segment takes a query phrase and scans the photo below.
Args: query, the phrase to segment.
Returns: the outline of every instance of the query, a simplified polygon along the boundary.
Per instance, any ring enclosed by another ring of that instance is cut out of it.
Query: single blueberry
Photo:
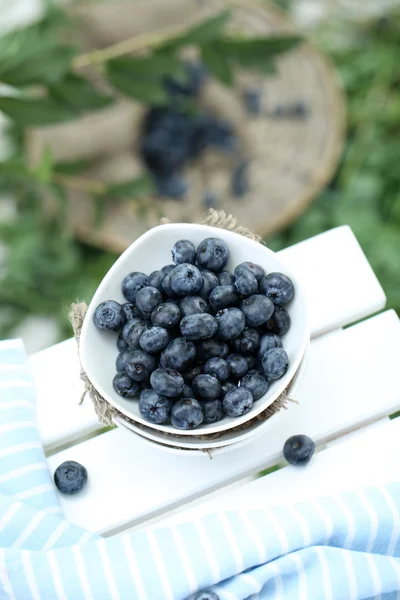
[[[168,344],[170,340],[169,335],[167,330],[161,327],[152,326],[146,329],[143,333],[141,337],[139,342],[141,347],[144,351],[149,353],[154,354],[164,349]]]
[[[184,263],[189,264],[194,264],[196,259],[196,250],[192,242],[188,240],[178,240],[174,245],[172,249],[172,257],[176,265]]]
[[[170,272],[165,275],[165,276],[162,283],[162,289],[165,294],[170,298],[176,298],[179,296],[172,290],[171,285],[171,272]]]
[[[147,327],[147,325],[144,321],[136,320],[131,319],[124,327],[122,334],[123,338],[128,345],[130,349],[139,349],[140,345],[140,339]]]
[[[229,392],[237,388],[237,385],[231,381],[227,381],[222,384],[222,395],[224,396]]]
[[[244,271],[236,277],[235,282],[235,287],[242,296],[247,297],[258,293],[258,289],[259,289],[257,280],[255,276],[249,271]]]
[[[291,322],[289,314],[286,309],[278,306],[275,306],[274,312],[270,319],[266,323],[266,329],[270,332],[276,334],[280,336],[284,335],[290,327]]]
[[[201,267],[214,272],[219,272],[223,270],[229,259],[230,254],[228,246],[223,240],[216,238],[207,238],[200,243],[197,250],[197,261],[200,267]]]
[[[210,590],[206,590],[196,594],[193,600],[220,600],[218,595],[214,592]]]
[[[175,397],[180,395],[183,389],[184,381],[182,375],[178,371],[171,369],[163,369],[159,368],[152,372],[150,379],[150,383],[153,389],[159,394],[168,397]]]
[[[277,347],[282,347],[282,342],[280,337],[276,334],[270,333],[263,335],[260,342],[260,346],[258,354],[260,360],[267,351]]]
[[[128,345],[125,341],[122,336],[122,334],[119,334],[116,345],[117,345],[117,348],[121,353],[124,349],[125,351],[128,347]]]
[[[232,343],[232,348],[235,353],[244,354],[251,354],[256,353],[258,349],[260,344],[260,336],[256,329],[249,328],[245,328],[241,335],[238,336]]]
[[[140,311],[142,315],[146,316],[150,316],[151,312],[163,301],[163,297],[161,293],[156,287],[147,286],[139,290],[136,296],[136,308]]]
[[[86,468],[76,461],[66,461],[57,467],[54,474],[54,481],[57,488],[62,494],[71,495],[78,493],[86,486],[88,479],[88,474]]]
[[[199,296],[187,296],[181,300],[179,305],[182,317],[183,318],[191,315],[205,313],[210,313],[210,308],[206,300],[205,300]]]
[[[148,284],[149,286],[157,288],[160,292],[163,292],[163,289],[162,284],[166,274],[161,271],[163,270],[154,270],[149,276],[148,280]]]
[[[117,357],[116,360],[116,368],[117,372],[124,372],[126,363],[129,357],[130,350],[126,348],[126,350],[120,352]]]
[[[203,278],[203,284],[198,293],[200,296],[206,300],[208,300],[210,294],[219,284],[218,278],[217,278],[216,274],[212,272],[205,269],[201,269],[200,271]]]
[[[171,341],[165,350],[161,353],[160,365],[164,368],[175,369],[179,371],[182,371],[186,369],[194,359],[196,355],[196,348],[192,342],[187,340],[182,336]]]
[[[262,367],[264,375],[269,379],[275,380],[281,378],[286,372],[288,368],[289,361],[288,360],[288,356],[285,350],[282,348],[277,347],[267,351],[262,357]]]
[[[230,370],[232,379],[241,379],[247,373],[248,369],[248,363],[246,357],[238,354],[231,354],[225,359],[228,365]]]
[[[139,407],[139,411],[142,417],[149,422],[156,424],[161,424],[166,422],[169,418],[171,410],[171,401],[158,393],[152,389],[145,389],[140,393]]]
[[[219,285],[212,290],[209,297],[209,302],[212,309],[216,312],[225,308],[231,307],[236,305],[240,302],[240,297],[237,291],[234,286],[230,285]]]
[[[212,316],[206,313],[194,314],[183,318],[180,324],[180,329],[183,336],[190,340],[195,341],[212,338],[217,331],[218,327],[216,319]]]
[[[215,377],[222,383],[228,380],[230,375],[230,369],[228,363],[223,359],[219,357],[214,357],[209,359],[204,366],[204,373],[211,375]]]
[[[227,308],[219,311],[216,315],[216,319],[218,323],[218,338],[224,341],[231,341],[240,335],[245,328],[246,322],[243,312],[237,308]]]
[[[223,405],[221,399],[213,399],[215,400],[203,401],[202,405],[204,413],[204,417],[203,424],[211,424],[220,421],[224,416]]]
[[[128,302],[121,305],[121,307],[125,317],[125,322],[131,321],[130,320],[138,317],[138,314],[134,305],[133,304]]]
[[[165,198],[172,198],[178,200],[184,199],[187,194],[189,187],[187,180],[177,173],[156,173],[154,178],[155,186],[160,197]]]
[[[295,435],[288,438],[284,444],[283,453],[286,460],[293,465],[306,465],[311,459],[315,450],[315,444],[311,438],[305,435]]]
[[[262,102],[261,89],[252,87],[248,87],[243,90],[243,104],[246,111],[249,116],[259,116],[262,111]]]
[[[174,264],[169,264],[162,267],[161,271],[165,276],[172,272],[175,269],[176,265]]]
[[[167,329],[173,329],[180,321],[181,317],[181,313],[177,305],[169,302],[170,303],[161,303],[155,308],[151,314],[151,321],[154,326],[163,327]]]
[[[237,387],[237,388],[229,392],[224,396],[223,401],[223,407],[226,414],[233,417],[236,417],[244,415],[250,411],[253,405],[253,398],[250,390],[245,387]]]
[[[229,353],[229,349],[227,344],[220,341],[214,338],[209,338],[211,339],[201,341],[197,345],[197,355],[198,359],[202,361],[206,361],[211,358],[216,357],[226,358]]]
[[[249,178],[249,160],[241,160],[238,164],[234,169],[232,174],[231,185],[231,191],[232,195],[238,198],[245,196],[248,192],[250,187]]]
[[[207,374],[201,374],[193,379],[192,386],[196,396],[200,399],[207,400],[212,400],[220,397],[222,392],[221,385],[217,378],[211,375]]]
[[[260,291],[273,301],[273,303],[279,306],[285,305],[290,302],[294,295],[294,287],[292,282],[287,276],[282,273],[270,273],[263,278],[260,284]]]
[[[257,370],[251,370],[242,378],[240,382],[240,386],[248,388],[252,394],[254,402],[259,399],[267,392],[269,384],[267,379]]]
[[[257,264],[252,262],[247,261],[242,263],[241,263],[235,268],[234,273],[234,277],[238,277],[245,272],[249,272],[256,278],[259,283],[265,275],[265,271],[261,266]]]
[[[190,398],[194,399],[195,397],[194,391],[193,390],[190,386],[185,383],[183,386],[181,394],[182,399],[183,398]]]
[[[274,311],[274,303],[267,296],[260,294],[256,294],[244,299],[241,305],[241,309],[246,318],[247,324],[251,327],[259,327],[268,321],[271,317]]]
[[[148,276],[143,273],[139,272],[132,272],[125,277],[122,282],[122,292],[125,298],[131,303],[135,303],[136,295],[139,290],[148,285]]]
[[[152,372],[156,366],[156,362],[153,356],[142,350],[134,350],[128,353],[129,355],[125,365],[125,371],[128,376],[135,381],[140,382],[145,382],[149,381]]]
[[[192,264],[182,263],[177,266],[169,275],[171,290],[180,297],[192,294],[196,294],[201,288],[203,284],[203,278],[198,268]]]
[[[198,375],[202,373],[203,373],[203,364],[201,363],[195,363],[191,365],[186,370],[182,372],[182,375],[185,382],[185,384],[191,385],[194,378]]]
[[[229,285],[233,286],[235,281],[235,279],[234,275],[227,271],[223,271],[219,273],[217,273],[217,275],[220,287],[221,286],[225,286]]]
[[[175,428],[186,430],[192,429],[198,426],[203,422],[204,416],[203,410],[199,402],[195,399],[190,399],[187,398],[176,401],[174,404],[171,411],[171,422]]]
[[[109,300],[99,304],[96,309],[93,316],[93,320],[96,327],[101,330],[115,331],[119,331],[123,326],[125,319],[121,306],[117,301]]]
[[[114,376],[113,383],[113,387],[116,392],[121,396],[125,398],[131,398],[137,396],[139,393],[141,388],[140,384],[134,381],[124,373],[118,373]]]

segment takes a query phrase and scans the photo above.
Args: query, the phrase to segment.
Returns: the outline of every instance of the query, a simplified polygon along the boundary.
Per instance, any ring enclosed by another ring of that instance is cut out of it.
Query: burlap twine
[[[124,420],[133,423],[141,428],[141,424],[128,417],[106,401],[100,394],[92,384],[83,368],[81,367],[80,377],[84,385],[84,391],[81,398],[80,405],[87,395],[91,398],[96,415],[103,424],[107,426],[115,426],[114,418],[119,417]],[[202,224],[232,231],[257,242],[261,243],[261,237],[248,229],[238,225],[235,218],[231,215],[227,215],[222,211],[217,211],[210,209],[209,214]],[[291,381],[282,394],[269,406],[264,411],[245,423],[229,430],[233,432],[247,429],[253,425],[255,421],[264,421],[282,409],[286,409],[289,402],[297,402],[288,396],[288,393],[291,385]],[[71,305],[70,318],[75,338],[77,342],[79,351],[80,336],[83,323],[87,310],[87,306],[85,302],[76,302]],[[220,433],[199,435],[198,438],[204,440],[212,440],[218,438],[226,432]],[[165,434],[178,439],[184,437],[177,434]],[[168,219],[163,219],[162,224],[168,223]]]

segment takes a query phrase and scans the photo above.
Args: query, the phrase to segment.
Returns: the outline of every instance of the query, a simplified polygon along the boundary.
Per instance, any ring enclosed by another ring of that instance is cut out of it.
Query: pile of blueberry
[[[112,381],[115,391],[127,400],[139,397],[139,411],[143,418],[154,424],[170,422],[178,429],[191,429],[203,424],[215,423],[225,416],[238,417],[248,413],[255,402],[267,392],[270,383],[284,375],[288,367],[288,356],[282,345],[281,337],[289,330],[290,318],[285,306],[293,299],[294,287],[290,279],[282,273],[266,273],[262,267],[251,262],[243,262],[236,267],[233,274],[225,270],[230,254],[227,244],[219,238],[206,238],[197,248],[188,240],[177,241],[172,250],[173,263],[147,275],[140,272],[129,273],[122,281],[122,292],[128,303],[121,304],[113,300],[104,301],[95,309],[94,322],[98,329],[119,332],[117,343],[119,354],[116,361],[117,373]]]

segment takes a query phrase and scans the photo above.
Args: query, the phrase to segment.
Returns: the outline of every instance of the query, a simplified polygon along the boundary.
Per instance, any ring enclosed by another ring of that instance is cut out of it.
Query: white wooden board
[[[398,360],[400,353],[400,323],[394,311],[389,311],[344,330],[339,330],[312,341],[308,366],[297,395],[300,404],[290,408],[275,428],[245,446],[217,456],[212,461],[205,455],[179,455],[161,449],[127,431],[115,430],[89,440],[50,457],[50,468],[55,469],[62,461],[70,459],[79,461],[88,468],[90,483],[85,493],[74,498],[61,498],[63,508],[68,519],[93,531],[108,532],[149,517],[274,464],[281,460],[281,452],[285,439],[295,433],[307,433],[318,443],[325,442],[343,433],[391,413],[400,408],[400,388],[397,384]]]
[[[280,254],[284,261],[295,271],[303,282],[308,301],[311,326],[311,333],[313,337],[341,326],[347,325],[384,307],[385,296],[358,243],[349,227],[344,226],[332,230],[284,250]],[[84,402],[83,406],[77,406],[83,389],[79,376],[79,366],[75,341],[71,339],[32,356],[31,360],[35,375],[38,392],[38,418],[39,428],[44,445],[49,450],[81,438],[102,428],[95,415],[89,399]]]

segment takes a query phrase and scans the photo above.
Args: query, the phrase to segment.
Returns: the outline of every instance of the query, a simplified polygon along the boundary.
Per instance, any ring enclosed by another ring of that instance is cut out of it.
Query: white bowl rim
[[[86,354],[82,349],[86,346],[91,327],[93,327],[93,314],[101,299],[103,289],[114,278],[114,274],[120,264],[140,245],[157,235],[161,231],[172,230],[180,230],[180,235],[185,236],[185,231],[201,228],[204,232],[204,237],[217,237],[220,230],[224,235],[232,239],[232,244],[244,237],[232,231],[201,224],[187,223],[170,223],[151,228],[134,241],[121,255],[110,268],[99,285],[88,307],[83,324],[80,337],[80,358],[82,367],[92,384],[104,399],[122,413],[147,427],[168,433],[177,431],[171,424],[163,425],[149,423],[139,415],[135,415],[117,402],[111,397],[99,382],[95,383],[91,377],[90,369],[86,361]],[[303,333],[296,359],[290,363],[289,369],[285,376],[274,382],[276,388],[266,404],[258,400],[250,412],[227,423],[219,422],[214,426],[207,425],[206,429],[201,427],[191,430],[179,430],[179,435],[196,436],[224,432],[246,422],[259,414],[277,399],[280,394],[284,391],[298,369],[304,355],[309,338],[308,317],[306,307],[306,303],[303,290],[297,278],[275,253],[264,245],[262,245],[263,250],[277,261],[281,266],[283,272],[287,273],[290,278],[295,281],[296,295],[302,295],[305,308],[303,316],[304,322]],[[244,238],[248,244],[252,245],[259,250],[260,243],[248,238]]]

